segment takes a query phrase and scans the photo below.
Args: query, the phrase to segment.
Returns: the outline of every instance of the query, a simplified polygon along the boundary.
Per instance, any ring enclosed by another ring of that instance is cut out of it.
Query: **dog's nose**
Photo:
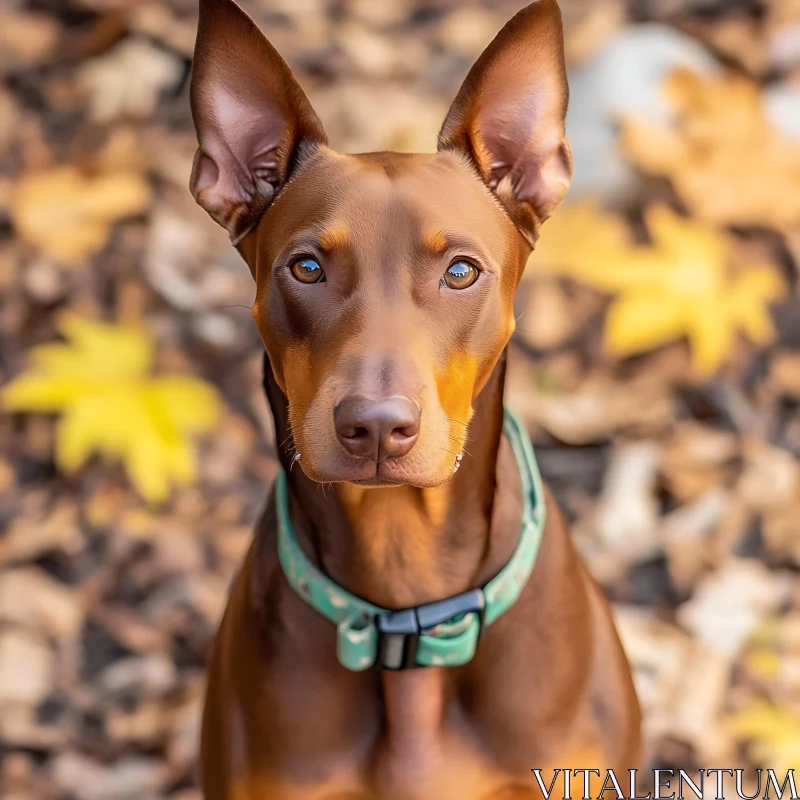
[[[339,440],[348,452],[356,456],[371,457],[378,461],[391,457],[401,457],[408,453],[418,439],[421,413],[419,406],[407,397],[400,395],[381,400],[373,400],[358,396],[352,396],[345,399],[336,407],[334,414],[335,429]]]

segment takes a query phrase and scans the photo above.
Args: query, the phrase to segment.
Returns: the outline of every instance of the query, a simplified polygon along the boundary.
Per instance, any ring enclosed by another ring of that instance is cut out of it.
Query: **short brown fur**
[[[199,144],[191,182],[195,198],[229,233],[257,281],[253,314],[268,353],[264,380],[288,477],[291,518],[304,551],[325,573],[344,587],[374,604],[396,609],[438,600],[484,584],[503,568],[518,541],[523,506],[517,461],[502,433],[506,346],[514,329],[513,296],[538,231],[567,191],[573,165],[563,126],[568,97],[560,16],[555,0],[539,0],[522,11],[498,34],[467,77],[443,125],[437,154],[339,154],[330,149],[321,124],[285,62],[232,0],[202,0],[191,97]],[[640,766],[640,716],[629,670],[605,600],[575,551],[557,507],[548,492],[546,527],[534,572],[516,604],[485,631],[473,660],[461,668],[349,672],[336,661],[334,627],[290,589],[277,560],[275,498],[269,502],[237,579],[210,660],[200,762],[201,782],[206,800],[525,800],[541,796],[531,768],[626,769]],[[443,279],[456,263],[477,269],[475,283],[455,289]],[[301,282],[296,267],[312,259],[325,282]]]

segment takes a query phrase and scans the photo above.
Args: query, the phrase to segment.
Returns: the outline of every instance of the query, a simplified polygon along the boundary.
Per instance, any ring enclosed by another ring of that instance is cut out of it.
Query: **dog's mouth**
[[[323,483],[347,483],[364,488],[385,488],[405,486],[412,486],[423,489],[436,488],[451,478],[459,468],[461,460],[459,456],[454,456],[454,465],[450,468],[445,465],[440,465],[439,469],[422,468],[416,458],[413,463],[404,458],[387,458],[377,462],[371,459],[349,459],[343,463],[328,464],[320,470],[318,464],[313,464],[308,458],[296,456],[290,468],[300,467],[312,481]]]
[[[396,487],[406,485],[405,483],[388,478],[382,477],[376,472],[376,474],[370,478],[354,480],[349,482],[362,487],[375,488]]]
[[[448,481],[460,466],[460,458],[456,457],[454,468],[443,473],[439,470],[420,470],[418,465],[413,465],[401,458],[388,458],[377,462],[368,462],[349,475],[343,473],[338,480],[366,488],[384,488],[404,486],[412,486],[425,489],[437,487]]]

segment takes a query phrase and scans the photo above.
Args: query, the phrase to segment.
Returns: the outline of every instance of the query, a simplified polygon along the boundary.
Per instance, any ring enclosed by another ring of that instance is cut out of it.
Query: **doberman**
[[[543,796],[535,769],[548,787],[554,769],[625,771],[640,765],[640,715],[631,676],[605,600],[581,562],[554,502],[538,481],[529,441],[504,407],[505,350],[514,329],[513,296],[542,223],[558,206],[569,186],[573,166],[563,124],[568,98],[560,12],[555,0],[538,0],[520,11],[500,32],[471,69],[445,119],[435,154],[338,154],[329,147],[322,125],[286,63],[234,0],[201,0],[190,100],[199,142],[190,184],[195,199],[228,233],[256,280],[253,314],[266,348],[265,386],[276,424],[282,471],[233,588],[210,661],[200,759],[201,783],[207,800],[510,800]],[[573,795],[583,795],[583,782],[575,779]]]

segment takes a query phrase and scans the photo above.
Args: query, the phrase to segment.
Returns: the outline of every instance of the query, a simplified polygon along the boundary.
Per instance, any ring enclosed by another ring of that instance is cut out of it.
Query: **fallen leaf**
[[[730,501],[728,495],[717,486],[707,490],[703,495],[662,517],[658,536],[667,555],[670,575],[674,584],[680,591],[688,592],[714,559],[715,553],[710,541],[712,536],[719,526],[723,514]]]
[[[58,639],[69,640],[77,636],[83,623],[84,611],[76,593],[69,587],[58,582],[38,567],[25,567],[6,571],[0,575],[0,620],[42,631]]]
[[[696,217],[718,224],[785,228],[800,223],[800,143],[784,136],[772,126],[765,113],[758,85],[738,75],[704,78],[686,69],[678,69],[665,82],[667,98],[676,115],[674,127],[667,127],[638,116],[623,116],[621,127],[623,151],[635,164],[648,173],[669,178],[679,195]]]
[[[339,138],[342,152],[363,152],[375,147],[404,152],[425,152],[436,148],[435,132],[447,111],[447,106],[438,97],[419,95],[412,98],[403,86],[384,82],[375,83],[343,79],[315,94],[314,107],[326,123],[342,132]]]
[[[796,0],[768,0],[767,4],[766,33],[771,55],[777,66],[787,69],[797,66],[800,61],[800,51],[797,46],[800,41],[800,2]]]
[[[587,283],[586,277],[601,272],[598,263],[614,258],[618,253],[628,250],[630,238],[626,224],[620,216],[602,210],[597,198],[587,197],[564,207],[544,225],[534,251],[529,258],[524,275],[524,280],[542,274],[559,274]]]
[[[738,494],[755,510],[769,513],[791,505],[800,497],[800,464],[794,454],[753,437],[744,442],[742,455],[744,460],[742,473],[736,488]]]
[[[186,311],[198,311],[230,304],[246,304],[252,294],[252,280],[248,272],[230,258],[230,243],[221,228],[206,225],[206,218],[195,213],[196,206],[185,209],[174,202],[155,206],[143,263],[145,274],[151,286],[176,308]]]
[[[606,197],[630,197],[637,184],[636,171],[619,151],[617,121],[622,113],[636,114],[652,120],[667,120],[669,109],[658,91],[666,76],[677,66],[688,67],[702,74],[716,72],[718,64],[701,42],[669,26],[655,22],[625,25],[611,36],[606,36],[618,15],[608,3],[596,0],[590,3],[564,4],[564,13],[569,8],[579,12],[595,31],[587,31],[589,37],[582,37],[578,27],[579,42],[573,43],[574,28],[565,30],[568,59],[584,55],[580,52],[598,33],[603,41],[598,51],[586,61],[572,62],[569,72],[570,101],[566,124],[573,155],[575,170],[570,192],[572,198],[597,191]]]
[[[774,558],[791,560],[794,564],[800,566],[800,538],[797,534],[797,522],[800,517],[800,499],[796,499],[793,505],[771,509],[762,515],[762,532],[765,548]]]
[[[723,761],[728,745],[725,729],[720,720],[725,701],[725,696],[731,677],[732,665],[726,655],[705,645],[703,641],[695,641],[682,675],[678,691],[671,699],[671,734],[677,738],[691,743],[701,764]]]
[[[55,674],[55,659],[52,650],[42,638],[23,629],[7,628],[0,632],[0,707],[13,704],[30,705],[36,704],[45,698],[51,689]]]
[[[732,348],[737,330],[742,329],[756,344],[767,345],[774,340],[775,330],[766,305],[781,295],[783,287],[779,275],[770,266],[752,267],[734,278],[729,275],[727,267],[727,248],[723,237],[716,231],[679,217],[665,207],[654,207],[645,215],[653,242],[652,247],[630,249],[627,259],[619,258],[604,278],[605,282],[614,281],[622,296],[609,308],[605,339],[607,348],[612,352],[624,355],[643,351],[682,335],[688,336],[698,372],[709,373],[720,365]]]
[[[0,151],[4,151],[12,142],[18,131],[20,112],[14,97],[11,93],[0,87]],[[6,199],[0,201],[0,208],[5,209]]]
[[[587,7],[585,12],[575,24],[568,29],[565,40],[565,46],[567,62],[573,65],[580,64],[587,61],[596,55],[605,44],[623,27],[626,17],[626,8],[624,3],[619,0],[601,0]]]
[[[758,560],[733,558],[701,581],[691,599],[677,609],[677,621],[712,650],[731,660],[738,655],[747,639],[755,630],[759,623],[789,598],[791,591],[791,577],[787,574],[780,574],[769,570]]]
[[[543,243],[552,235],[555,243],[547,245],[529,265],[534,275],[539,270],[560,273],[618,297],[609,307],[605,331],[605,347],[610,353],[622,356],[642,352],[686,335],[690,342],[695,370],[704,375],[718,368],[732,349],[737,331],[741,330],[755,343],[764,346],[775,340],[775,330],[766,305],[781,296],[784,282],[772,267],[759,264],[732,276],[729,264],[731,250],[724,235],[715,228],[680,217],[665,206],[652,206],[644,216],[652,241],[650,245],[623,244],[620,218],[601,212],[589,201],[576,206],[572,214],[567,209],[553,219],[553,229],[544,228]]]
[[[591,376],[579,386],[568,392],[541,390],[514,377],[507,386],[509,402],[527,422],[540,426],[564,443],[575,445],[596,442],[623,431],[651,433],[668,425],[674,413],[674,403],[663,385],[644,379],[617,384],[600,374]]]
[[[28,748],[32,750],[56,750],[68,746],[69,742],[74,740],[76,733],[70,726],[42,722],[36,706],[11,702],[4,707],[0,720],[0,736],[7,748]],[[8,800],[20,797],[12,791],[3,796]],[[26,794],[21,797],[47,797],[47,794]]]
[[[72,750],[60,752],[52,763],[52,781],[67,794],[85,800],[106,800],[111,797],[128,800],[135,798],[153,797],[159,795],[162,787],[168,780],[166,765],[155,759],[136,756],[125,756],[119,759],[110,767]]]
[[[612,455],[599,503],[595,523],[596,534],[601,543],[613,552],[621,570],[633,563],[655,557],[659,554],[661,547],[657,534],[658,504],[655,492],[655,485],[660,457],[660,447],[653,441],[639,441],[618,446]]]
[[[455,7],[453,12],[444,17],[438,29],[438,40],[446,47],[466,58],[474,59],[492,38],[503,23],[496,13],[487,8],[469,6]]]
[[[77,509],[75,502],[66,498],[59,500],[52,508],[48,502],[46,508],[41,508],[36,494],[28,493],[19,514],[11,522],[0,541],[0,567],[12,562],[28,560],[33,561],[47,554],[54,554],[72,556],[82,551],[86,545],[86,537],[79,523]]]
[[[586,315],[579,312],[585,310],[576,308],[578,304],[569,297],[557,280],[543,278],[533,283],[529,281],[515,299],[515,309],[522,309],[516,316],[517,325],[516,330],[518,336],[534,348],[549,349],[557,347],[577,332],[585,320]]]
[[[153,653],[139,656],[134,656],[118,660],[107,667],[99,677],[99,682],[105,692],[118,694],[136,689],[146,698],[162,696],[175,689],[178,679],[178,672],[172,660],[164,653]]]
[[[86,176],[73,166],[63,166],[52,170],[24,175],[16,185],[12,205],[12,215],[18,234],[46,255],[66,261],[78,261],[101,250],[108,240],[112,223],[125,217],[142,213],[149,205],[151,192],[147,181],[140,175],[129,172],[111,172],[92,177]]]
[[[800,354],[787,351],[778,351],[772,359],[770,365],[770,378],[777,391],[795,399],[800,399]]]
[[[684,421],[676,424],[673,435],[664,451],[661,468],[666,486],[672,495],[682,503],[693,500],[724,481],[732,463],[739,453],[739,445],[735,436],[731,433],[692,421]]]
[[[761,77],[767,73],[771,66],[767,43],[762,33],[762,23],[752,15],[734,11],[730,15],[712,21],[702,20],[692,20],[687,27],[687,32],[695,36],[701,41],[708,43],[712,49],[727,61],[739,65],[752,75]]]
[[[152,376],[148,374],[153,355],[152,344],[137,328],[109,325],[73,316],[64,316],[60,326],[68,342],[42,345],[31,351],[32,369],[13,380],[2,393],[6,409],[14,411],[62,412],[56,439],[56,463],[67,472],[77,470],[95,450],[123,461],[132,482],[145,499],[155,503],[166,499],[171,482],[186,485],[195,479],[195,460],[185,434],[210,430],[216,418],[218,403],[215,390],[203,381],[187,376]]]
[[[107,123],[124,116],[135,117],[148,117],[154,112],[161,92],[175,87],[182,77],[184,70],[183,62],[171,53],[143,39],[134,38],[124,40],[105,55],[91,60],[81,67],[78,73],[78,83],[90,96],[89,113],[94,122]]]
[[[191,768],[196,758],[196,743],[200,734],[203,708],[202,695],[197,692],[171,713],[170,726],[172,734],[172,740],[170,744],[168,758],[171,765],[176,766],[180,765]],[[198,796],[194,796],[190,794],[179,796],[172,794],[173,800],[203,800]]]
[[[58,24],[52,16],[44,13],[28,13],[11,10],[7,7],[17,4],[4,4],[0,12],[0,70],[27,69],[39,64],[41,60],[53,54],[57,49],[59,34]]]
[[[800,718],[789,711],[778,707],[764,700],[754,699],[745,710],[731,716],[728,721],[728,726],[734,734],[749,741],[752,757],[757,764],[772,768],[780,781],[789,769],[796,769],[800,763]]]
[[[674,624],[663,621],[654,610],[629,606],[614,606],[614,620],[632,669],[637,692],[642,708],[646,735],[651,740],[659,740],[665,737],[678,737],[709,750],[708,741],[718,741],[716,719],[724,697],[729,668],[725,660],[695,640]],[[692,680],[685,679],[691,674]]]

